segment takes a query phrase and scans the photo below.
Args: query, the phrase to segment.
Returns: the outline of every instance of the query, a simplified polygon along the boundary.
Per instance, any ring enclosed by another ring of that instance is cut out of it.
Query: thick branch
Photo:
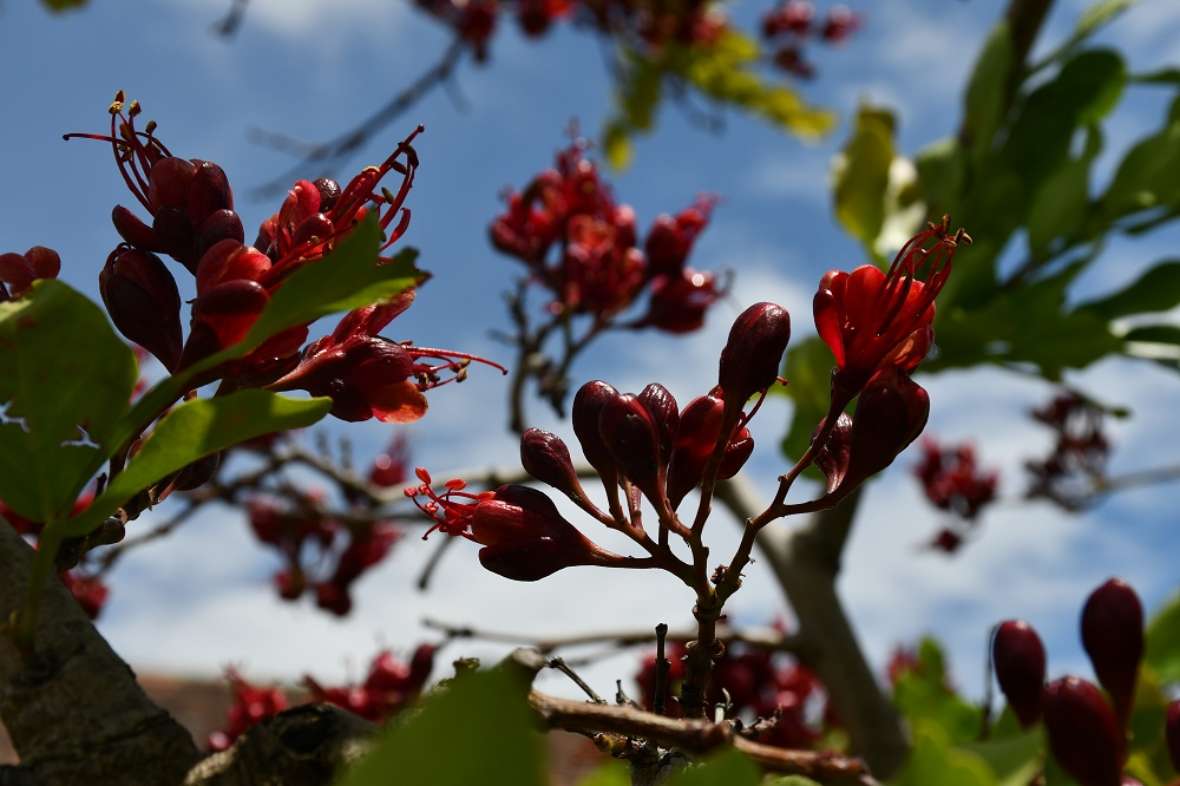
[[[0,714],[22,761],[20,772],[41,785],[92,783],[135,786],[148,784],[175,785],[199,756],[189,733],[145,695],[130,669],[107,644],[60,581],[49,581],[44,587],[32,653],[21,653],[7,635],[0,635]],[[6,522],[0,521],[0,620],[10,619],[27,594],[34,551]],[[5,781],[13,771],[0,772],[0,781]]]
[[[868,784],[873,783],[861,761],[831,754],[782,749],[753,742],[735,734],[731,723],[715,723],[701,719],[675,719],[625,706],[592,703],[555,697],[534,690],[530,694],[530,704],[548,729],[560,729],[593,737],[602,734],[611,734],[644,739],[662,746],[674,748],[695,754],[703,754],[724,746],[731,746],[748,755],[768,771],[806,776],[822,783],[839,784]]]

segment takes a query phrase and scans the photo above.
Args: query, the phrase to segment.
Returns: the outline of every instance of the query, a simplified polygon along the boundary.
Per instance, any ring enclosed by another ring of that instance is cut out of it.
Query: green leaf
[[[1136,0],[1098,0],[1084,10],[1080,17],[1074,33],[1075,40],[1080,40],[1091,35],[1103,26],[1113,21],[1116,17],[1135,4]]]
[[[1171,599],[1152,619],[1147,627],[1145,663],[1152,669],[1163,685],[1174,685],[1180,682],[1180,593]]]
[[[403,719],[387,729],[373,751],[337,779],[338,786],[428,786],[545,786],[544,750],[539,736],[533,729],[533,716],[526,699],[527,689],[516,675],[502,668],[484,672],[467,673],[456,677],[448,687],[427,698],[420,710],[402,714]]]
[[[994,28],[987,39],[970,76],[965,94],[965,110],[964,127],[969,130],[972,148],[977,151],[984,151],[991,148],[993,138],[1000,125],[1005,104],[1013,57],[1011,36],[1007,23],[1001,23]]]
[[[1039,769],[1044,740],[1040,731],[1020,732],[1016,735],[1002,738],[997,736],[985,741],[971,741],[963,744],[961,748],[979,756],[1002,782],[1014,781],[1020,786],[1026,786]]]
[[[1129,723],[1131,735],[1130,748],[1132,752],[1139,751],[1149,752],[1162,743],[1168,699],[1164,693],[1160,680],[1153,669],[1148,665],[1140,668],[1133,707]]]
[[[758,786],[761,776],[759,768],[748,758],[734,749],[730,749],[707,759],[704,763],[687,767],[667,780],[666,786]]]
[[[792,461],[799,459],[810,445],[811,437],[820,420],[825,417],[830,405],[831,372],[834,366],[834,360],[826,344],[817,337],[812,337],[791,347],[785,360],[784,377],[789,381],[785,387],[775,386],[771,390],[776,392],[780,391],[792,399],[794,405],[790,428],[780,447],[785,456]]]
[[[295,399],[258,389],[246,389],[224,396],[189,401],[181,404],[160,420],[140,449],[100,496],[81,515],[63,522],[62,529],[69,535],[78,536],[89,532],[136,494],[176,471],[199,459],[260,435],[309,426],[326,415],[332,406],[329,398]]]
[[[1141,140],[1130,148],[1117,167],[1111,182],[1101,200],[1101,212],[1110,220],[1133,213],[1158,207],[1180,204],[1180,179],[1173,174],[1180,169],[1180,98],[1172,104],[1163,127],[1160,131]]]
[[[982,758],[977,754],[964,750],[954,748],[945,730],[936,723],[924,721],[914,725],[914,745],[910,757],[902,771],[891,783],[895,786],[931,786],[944,784],[958,786],[997,786],[998,781]]]
[[[1081,308],[1108,319],[1113,319],[1134,314],[1168,311],[1180,304],[1180,260],[1169,259],[1156,264],[1131,284],[1119,291],[1106,297],[1083,304]]]
[[[966,163],[962,148],[954,138],[948,138],[932,144],[920,151],[914,161],[918,174],[923,197],[931,215],[949,214],[953,217],[961,219],[960,212],[961,197],[966,175]]]
[[[943,652],[934,640],[927,638],[920,643],[918,653],[919,666],[907,672],[898,680],[894,690],[894,701],[899,711],[915,727],[925,723],[936,725],[949,742],[955,744],[967,742],[976,739],[981,723],[981,714],[979,709],[963,700],[950,689]]]
[[[764,781],[763,786],[822,786],[818,782],[806,777],[797,775],[788,776],[768,779]]]
[[[599,767],[578,781],[577,786],[631,786],[632,782],[629,768],[621,762],[611,760]]]
[[[30,292],[22,298],[0,304],[0,409],[7,404],[4,418],[0,418],[0,497],[19,514],[39,522],[57,519],[70,510],[82,488],[117,444],[112,441],[115,421],[126,411],[138,373],[133,353],[115,334],[99,306],[59,280],[37,281]],[[80,426],[98,446],[75,444],[82,436]]]
[[[1169,369],[1180,371],[1180,325],[1160,324],[1140,326],[1130,330],[1122,336],[1124,342],[1123,353],[1131,357],[1153,361]]]
[[[375,215],[371,215],[327,256],[303,267],[288,278],[272,297],[262,314],[242,341],[215,354],[180,373],[167,378],[151,389],[117,425],[114,445],[120,445],[130,439],[159,412],[176,400],[199,374],[223,363],[243,357],[272,336],[289,327],[313,321],[319,317],[368,305],[397,295],[419,282],[423,275],[413,265],[418,253],[411,249],[404,250],[388,263],[376,264],[381,234]]]
[[[1144,84],[1180,85],[1180,68],[1176,67],[1165,67],[1154,71],[1137,74],[1133,74],[1129,76],[1129,81]]]
[[[895,122],[893,116],[888,110],[862,105],[856,117],[852,136],[836,160],[834,166],[834,196],[836,217],[848,232],[859,240],[872,253],[885,218],[885,196],[889,181],[889,170],[895,156],[894,144]]]
[[[1080,227],[1085,216],[1088,200],[1089,161],[1082,159],[1068,161],[1048,176],[1037,191],[1032,201],[1027,220],[1029,246],[1035,258],[1046,258],[1050,243],[1057,238],[1069,237]]]
[[[1095,124],[1108,114],[1118,102],[1126,82],[1125,64],[1121,56],[1113,50],[1097,49],[1082,52],[1071,58],[1064,64],[1055,78],[1036,89],[1023,100],[1004,147],[1004,156],[1014,171],[1021,173],[1027,183],[1038,184],[1066,161],[1075,132],[1081,127]]]

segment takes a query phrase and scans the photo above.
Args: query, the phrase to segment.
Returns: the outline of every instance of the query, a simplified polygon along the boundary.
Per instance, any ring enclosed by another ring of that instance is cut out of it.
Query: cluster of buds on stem
[[[808,0],[785,0],[762,17],[762,34],[764,39],[776,48],[772,60],[779,69],[800,78],[809,79],[815,76],[815,68],[804,54],[805,44],[811,39],[829,45],[843,44],[861,25],[861,18],[845,5],[833,5],[822,18],[817,18],[815,6]]]
[[[274,575],[274,583],[280,597],[288,601],[296,601],[307,592],[312,592],[319,607],[339,616],[347,615],[352,609],[351,587],[360,577],[384,560],[401,537],[403,533],[390,521],[342,522],[330,517],[322,508],[322,494],[314,492],[297,492],[284,503],[265,496],[254,497],[247,502],[250,526],[258,541],[275,549],[283,559],[286,566]]]
[[[29,289],[35,280],[57,278],[61,265],[60,256],[53,250],[43,246],[34,246],[23,254],[12,252],[0,254],[0,303],[20,297]]]
[[[921,444],[922,458],[912,471],[920,483],[927,499],[936,509],[952,513],[956,519],[942,528],[929,543],[929,547],[948,554],[956,552],[963,544],[983,509],[995,501],[999,479],[998,471],[983,470],[979,467],[974,446],[966,442],[955,445],[941,444],[932,437],[924,437]]]
[[[750,729],[756,741],[789,749],[805,749],[813,747],[821,738],[825,730],[835,725],[822,685],[812,672],[787,655],[740,643],[731,643],[714,663],[714,674],[707,696],[708,703],[722,708],[726,718],[738,719],[744,728]],[[681,717],[683,713],[676,696],[679,685],[687,677],[685,664],[686,642],[673,640],[667,643],[663,679],[655,652],[645,654],[635,679],[643,705],[651,710],[659,706],[667,716]],[[657,699],[656,692],[659,687],[665,693]]]
[[[302,681],[313,701],[333,704],[376,723],[385,722],[416,699],[424,688],[433,668],[437,647],[431,644],[420,644],[413,652],[408,660],[401,659],[388,649],[380,651],[371,661],[365,678],[361,683],[326,687],[309,675]]]
[[[1087,680],[1071,675],[1045,684],[1046,654],[1040,638],[1030,624],[1012,619],[997,626],[992,641],[992,661],[999,684],[1021,726],[1026,728],[1044,722],[1052,752],[1059,765],[1082,786],[1119,786],[1127,783],[1122,774],[1127,758],[1127,732],[1134,703],[1138,674],[1144,651],[1144,625],[1142,605],[1133,589],[1120,579],[1111,579],[1094,590],[1085,603],[1081,618],[1081,639],[1105,694]]]
[[[590,22],[597,31],[605,35],[621,35],[634,42],[654,49],[669,44],[707,46],[715,42],[726,28],[725,16],[715,4],[704,0],[693,0],[674,9],[654,3],[621,0],[415,0],[419,7],[451,29],[479,63],[487,63],[491,38],[502,14],[513,14],[521,31],[529,38],[541,38],[559,21],[573,17]]]
[[[380,165],[366,167],[343,187],[334,180],[296,181],[276,213],[262,223],[253,245],[246,245],[242,221],[234,209],[233,193],[224,171],[212,162],[175,156],[157,136],[155,122],[136,126],[142,108],[119,93],[110,108],[110,134],[66,134],[110,143],[121,177],[150,220],[146,222],[122,205],[115,207],[112,220],[123,241],[110,255],[99,277],[100,292],[114,323],[127,338],[147,349],[172,373],[244,339],[274,295],[294,272],[323,258],[368,215],[373,213],[386,236],[373,264],[388,262],[383,255],[406,231],[411,213],[404,207],[419,162],[412,144],[421,127],[404,139]],[[418,418],[425,410],[423,391],[464,375],[470,356],[445,350],[425,349],[379,337],[377,333],[412,302],[412,289],[395,302],[376,304],[349,314],[331,335],[301,350],[308,336],[308,324],[295,325],[270,338],[243,359],[225,364],[201,382],[221,377],[223,390],[269,386],[284,390],[297,388],[332,397],[334,414],[349,420],[377,418],[403,421]],[[187,338],[181,327],[181,302],[176,280],[160,255],[171,257],[196,278]],[[379,185],[391,171],[402,178],[395,193]]]
[[[1092,493],[1106,478],[1107,466],[1112,447],[1104,429],[1108,409],[1076,392],[1067,390],[1057,395],[1046,405],[1031,412],[1032,417],[1052,430],[1055,438],[1052,450],[1046,458],[1024,462],[1031,479],[1026,495],[1030,498],[1044,498],[1069,510],[1081,509],[1091,499]]]

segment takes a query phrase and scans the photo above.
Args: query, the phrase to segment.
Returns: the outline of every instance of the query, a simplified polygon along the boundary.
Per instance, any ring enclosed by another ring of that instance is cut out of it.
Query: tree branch
[[[0,770],[0,783],[18,783],[26,776],[36,783],[49,786],[88,783],[135,786],[177,784],[199,756],[189,733],[144,694],[127,665],[113,652],[60,581],[48,581],[42,592],[42,612],[35,627],[33,652],[20,652],[8,635],[0,635],[0,714],[22,761],[19,770]],[[6,522],[0,521],[0,619],[9,619],[20,606],[28,590],[34,551]]]

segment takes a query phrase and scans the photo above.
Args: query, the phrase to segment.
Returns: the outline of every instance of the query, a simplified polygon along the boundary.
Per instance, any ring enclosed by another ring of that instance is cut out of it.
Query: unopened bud
[[[574,498],[584,497],[568,448],[564,442],[556,435],[540,429],[530,428],[522,435],[520,446],[521,465],[534,478]]]
[[[679,426],[679,411],[676,399],[665,387],[657,383],[650,383],[639,393],[638,398],[650,414],[655,425],[659,442],[661,462],[666,464],[670,458],[673,445]]]
[[[599,418],[602,410],[606,403],[620,394],[606,382],[595,380],[583,385],[575,396],[571,411],[571,417],[573,428],[586,458],[608,485],[614,483],[617,471],[613,459],[599,431]]]
[[[1075,677],[1068,677],[1051,682],[1045,689],[1043,701],[1044,719],[1052,752],[1059,765],[1082,786],[1120,786],[1125,743],[1122,732],[1113,710],[1097,687],[1085,680]]]
[[[719,371],[719,383],[729,406],[739,406],[755,394],[766,390],[775,382],[790,335],[790,320],[788,312],[776,304],[764,302],[749,307],[733,323],[726,346],[721,353]]]
[[[999,685],[1022,728],[1028,728],[1040,719],[1042,694],[1044,687],[1046,656],[1040,637],[1027,622],[1010,620],[999,624],[992,643],[992,660]]]
[[[1100,683],[1112,695],[1119,718],[1123,723],[1127,721],[1134,698],[1137,677],[1144,650],[1144,622],[1142,605],[1135,591],[1122,579],[1112,578],[1096,589],[1089,597],[1084,607],[1081,622],[1082,641]]]
[[[643,490],[650,493],[655,487],[660,463],[660,449],[656,423],[647,409],[637,397],[629,393],[609,398],[600,411],[599,425],[600,435],[616,464],[625,476]]]
[[[99,276],[100,294],[113,322],[125,337],[147,349],[170,371],[175,371],[181,355],[182,335],[179,316],[180,300],[175,280],[162,261],[154,254],[123,246],[112,252]]]

